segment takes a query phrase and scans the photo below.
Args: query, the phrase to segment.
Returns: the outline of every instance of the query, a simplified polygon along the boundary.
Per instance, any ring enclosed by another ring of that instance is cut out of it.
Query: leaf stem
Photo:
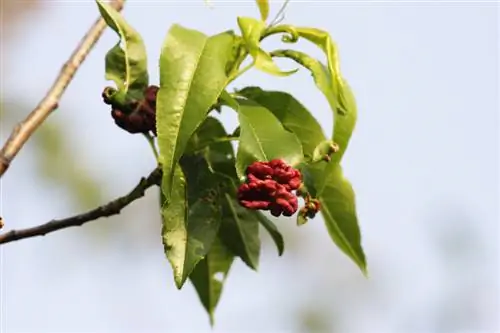
[[[238,78],[253,67],[255,63],[256,62],[253,62],[238,71],[229,78],[228,83],[228,84],[232,82]]]
[[[285,19],[285,15],[284,12],[290,0],[285,0],[282,6],[272,21],[270,22],[269,27],[272,27],[278,24],[284,20]]]
[[[155,144],[154,137],[149,134],[144,133],[144,135],[150,146],[152,150],[156,160],[159,165],[159,154]]]
[[[239,140],[239,136],[229,135],[227,136],[218,138],[207,142],[196,149],[195,148],[194,152],[197,153],[210,146],[210,145],[224,142],[228,142],[235,141]]]

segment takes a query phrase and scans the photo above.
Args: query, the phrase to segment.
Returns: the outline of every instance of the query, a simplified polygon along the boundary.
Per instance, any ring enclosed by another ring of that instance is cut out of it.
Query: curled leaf
[[[238,24],[240,28],[244,42],[249,53],[254,60],[254,64],[256,68],[270,74],[280,76],[289,76],[297,71],[297,69],[289,71],[281,71],[271,58],[271,56],[260,47],[260,40],[266,29],[265,24],[263,21],[247,17],[238,17]]]
[[[105,59],[106,72],[105,79],[114,81],[117,86],[119,95],[127,95],[133,98],[138,99],[142,97],[144,89],[148,86],[149,78],[147,67],[147,58],[145,46],[141,37],[126,21],[121,14],[112,7],[100,0],[96,0],[101,15],[109,27],[115,31],[121,40],[112,48],[108,52]]]

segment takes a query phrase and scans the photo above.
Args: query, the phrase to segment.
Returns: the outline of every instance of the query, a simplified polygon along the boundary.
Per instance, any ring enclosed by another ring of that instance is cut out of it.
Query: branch
[[[107,217],[119,214],[123,208],[127,206],[134,201],[144,196],[146,190],[151,187],[160,183],[161,177],[161,169],[157,168],[146,178],[142,178],[135,188],[131,190],[128,194],[106,204],[82,214],[59,220],[53,220],[44,224],[30,228],[18,230],[12,230],[0,235],[0,245],[18,240],[38,236],[43,236],[49,233],[65,228],[83,225],[85,223],[96,220],[102,217]]]
[[[57,109],[59,100],[69,85],[78,69],[85,59],[104,31],[107,26],[103,19],[99,18],[92,26],[80,42],[66,63],[62,67],[58,76],[49,91],[34,110],[29,114],[25,120],[16,125],[0,152],[0,178],[3,176],[12,161],[37,128],[43,123],[50,113]],[[119,11],[123,8],[124,0],[113,0],[112,6]]]

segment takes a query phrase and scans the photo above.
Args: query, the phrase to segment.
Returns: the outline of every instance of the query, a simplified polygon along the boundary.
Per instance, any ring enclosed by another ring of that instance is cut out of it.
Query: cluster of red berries
[[[159,87],[153,85],[146,88],[144,92],[144,98],[141,100],[134,100],[123,106],[115,104],[109,97],[109,88],[105,89],[102,95],[104,102],[112,107],[111,115],[114,120],[116,125],[130,133],[146,133],[151,132],[156,136],[156,98]]]
[[[302,176],[299,170],[295,169],[278,158],[269,162],[255,162],[246,169],[247,181],[238,188],[238,199],[241,205],[249,209],[258,210],[269,210],[272,215],[277,217],[282,214],[285,216],[291,216],[298,210],[298,201],[297,196],[291,192],[300,188],[302,181]]]

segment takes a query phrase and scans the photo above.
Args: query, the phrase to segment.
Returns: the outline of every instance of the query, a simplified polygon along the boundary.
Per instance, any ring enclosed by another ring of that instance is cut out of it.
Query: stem
[[[238,78],[253,67],[254,66],[254,62],[252,62],[252,63],[246,66],[240,70],[238,71],[229,78],[228,84],[232,82]]]
[[[148,142],[152,150],[156,160],[159,165],[159,154],[154,141],[154,137],[149,134],[150,133],[146,134],[146,132],[144,135]]]
[[[285,1],[280,9],[274,18],[269,25],[269,27],[271,27],[278,24],[282,21],[283,21],[285,17],[284,12],[289,2],[289,0],[285,0]]]
[[[31,136],[53,111],[57,109],[59,101],[75,75],[75,74],[108,25],[100,17],[92,26],[80,42],[66,63],[62,66],[61,71],[46,95],[37,106],[25,119],[15,126],[0,152],[0,178],[5,173],[13,160]],[[116,10],[121,11],[125,0],[115,0],[111,4]]]
[[[229,135],[228,136],[215,139],[208,142],[207,142],[196,149],[194,152],[197,153],[205,149],[205,148],[210,146],[210,145],[224,142],[228,142],[235,141],[239,140],[239,136],[235,136]]]

